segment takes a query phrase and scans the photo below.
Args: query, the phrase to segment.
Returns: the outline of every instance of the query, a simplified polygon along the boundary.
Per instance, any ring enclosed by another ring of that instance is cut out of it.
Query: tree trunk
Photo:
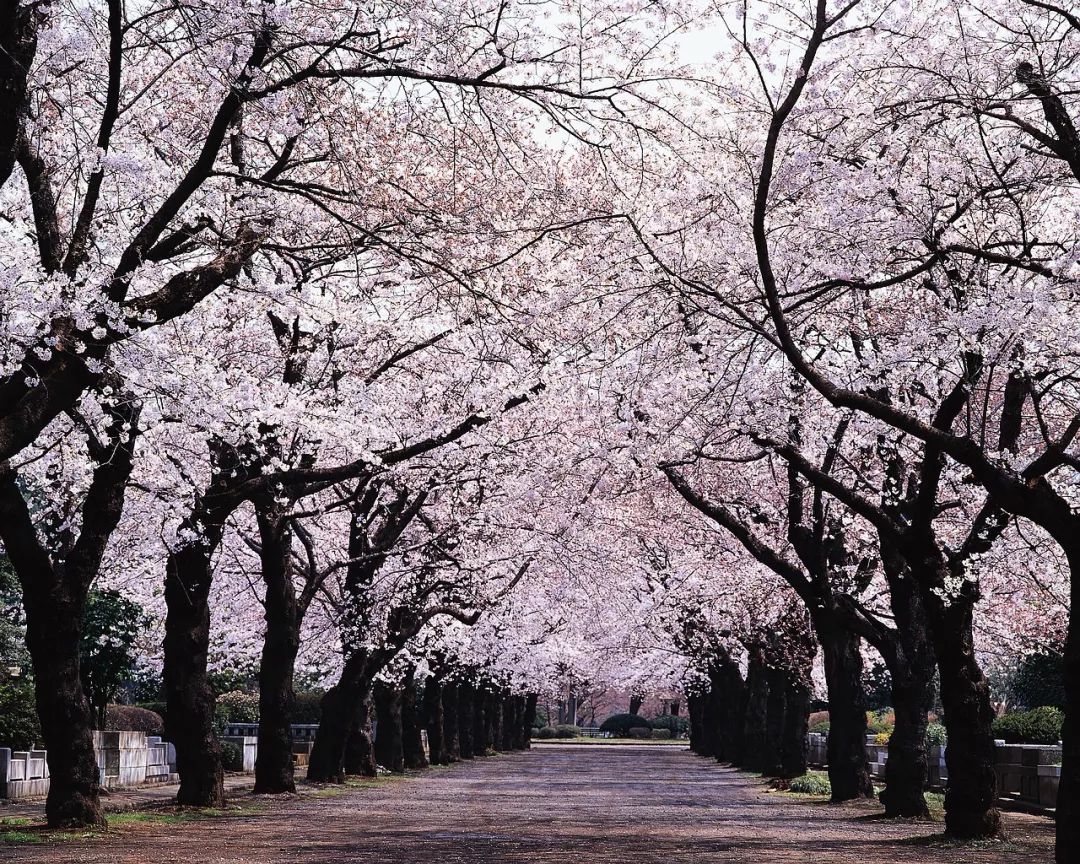
[[[26,638],[35,678],[35,700],[48,762],[50,784],[46,805],[46,816],[49,827],[62,828],[104,827],[105,821],[100,802],[99,774],[94,750],[92,713],[83,691],[79,674],[79,653],[85,600],[70,596],[58,582],[50,593],[25,596]]]
[[[534,693],[530,693],[526,696],[524,711],[523,728],[524,738],[523,749],[531,749],[531,732],[535,724],[537,710],[538,694]]]
[[[257,758],[255,768],[255,793],[292,793],[296,791],[294,773],[291,724],[295,699],[293,679],[296,658],[300,643],[300,616],[295,592],[290,574],[290,545],[288,528],[279,529],[277,523],[278,514],[258,512],[257,516],[260,535],[260,555],[262,575],[265,586],[265,616],[266,626],[259,670],[259,717]]]
[[[832,790],[832,801],[837,802],[873,796],[873,788],[866,757],[867,704],[862,679],[863,664],[859,637],[825,617],[820,613],[815,619],[815,629],[822,648],[829,703],[830,728],[827,740],[828,773]]]
[[[687,704],[689,720],[690,751],[698,755],[702,755],[703,739],[703,729],[704,703],[708,696],[698,693],[689,693],[687,697]]]
[[[375,683],[373,695],[376,717],[376,731],[374,745],[374,752],[376,763],[393,773],[404,773],[403,719],[402,714],[402,692],[394,686],[379,682]]]
[[[926,742],[927,715],[933,703],[933,682],[936,660],[925,610],[911,575],[898,570],[897,577],[889,579],[890,601],[896,624],[896,643],[894,649],[882,651],[891,675],[892,705],[895,717],[894,731],[890,737],[885,776],[886,786],[880,796],[887,817],[930,818],[924,793],[928,777]]]
[[[1080,855],[1080,634],[1077,630],[1076,610],[1080,610],[1080,544],[1065,547],[1070,567],[1071,579],[1070,591],[1072,612],[1070,616],[1064,649],[1065,717],[1062,732],[1062,766],[1056,808],[1056,840],[1055,859],[1058,864],[1072,864]]]
[[[634,694],[630,696],[629,709],[629,713],[632,715],[638,715],[644,701],[642,696],[638,694]]]
[[[473,756],[486,757],[489,753],[489,742],[488,738],[489,730],[487,720],[486,695],[480,688],[474,688],[472,695],[473,726],[472,743]]]
[[[460,688],[456,683],[446,683],[441,686],[441,695],[443,723],[443,745],[447,764],[459,761],[462,757],[460,731]]]
[[[377,762],[375,757],[371,719],[373,711],[371,686],[365,682],[359,699],[355,707],[352,725],[347,739],[344,758],[344,770],[346,775],[356,775],[368,777],[377,777]]]
[[[799,682],[793,682],[788,685],[782,736],[779,778],[788,780],[801,776],[807,772],[808,750],[808,731],[811,696],[810,688]]]
[[[973,637],[971,604],[960,598],[946,604],[934,595],[925,598],[939,667],[941,696],[948,739],[945,755],[949,777],[945,797],[946,834],[961,838],[977,838],[995,836],[1000,830],[1000,815],[994,805],[996,800],[995,755],[991,725],[995,715],[990,702],[989,687],[975,656]]]
[[[719,680],[719,709],[717,733],[717,759],[732,765],[742,764],[744,745],[744,725],[747,695],[745,685],[737,663],[728,655],[722,662]]]
[[[402,738],[404,767],[409,770],[421,770],[428,767],[429,761],[424,749],[422,736],[423,718],[423,705],[418,696],[414,670],[410,670],[404,681],[401,697]]]
[[[788,677],[783,670],[776,668],[769,668],[766,673],[767,688],[764,747],[761,759],[762,765],[762,775],[770,777],[779,777],[783,776],[782,759],[782,748],[786,723]]]
[[[759,773],[765,768],[765,761],[767,754],[767,717],[768,691],[767,674],[761,649],[755,647],[750,649],[747,679],[747,697],[744,720],[744,749],[742,767],[748,771]]]
[[[431,765],[449,764],[449,759],[446,750],[444,734],[444,711],[442,695],[443,688],[441,683],[436,676],[430,676],[425,683],[423,705],[425,724],[427,731]]]
[[[474,710],[473,705],[475,692],[472,686],[468,684],[461,684],[457,686],[458,718],[457,729],[459,744],[459,754],[461,759],[472,759],[474,755],[474,744],[473,740],[474,728]]]
[[[369,686],[366,676],[367,656],[362,652],[357,652],[346,659],[339,681],[324,694],[320,704],[320,721],[309,760],[308,779],[315,782],[343,783],[346,775],[346,751],[349,745],[351,734],[356,726],[358,713],[363,710],[362,703]]]
[[[177,804],[220,808],[225,804],[221,752],[214,728],[214,698],[207,676],[210,624],[208,597],[212,582],[211,557],[220,537],[219,528],[190,524],[187,529],[199,536],[199,528],[203,529],[202,539],[191,542],[169,554],[166,567],[165,598],[167,608],[164,643],[164,684],[166,695],[166,736],[175,747],[180,784]]]

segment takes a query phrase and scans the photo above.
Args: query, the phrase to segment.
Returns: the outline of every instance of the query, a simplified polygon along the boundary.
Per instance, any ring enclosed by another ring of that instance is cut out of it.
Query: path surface
[[[468,864],[571,862],[575,864],[679,864],[686,862],[777,864],[824,862],[871,864],[1050,861],[1051,823],[1042,817],[1009,814],[1010,841],[977,848],[942,848],[918,839],[939,831],[941,826],[913,823],[887,823],[874,818],[872,805],[836,807],[764,791],[761,782],[692,755],[680,747],[545,747],[431,771],[420,777],[386,781],[328,797],[311,794],[265,801],[258,813],[192,823],[129,825],[94,840],[57,842],[44,846],[0,846],[0,860],[126,864],[137,862],[378,862],[382,864]],[[246,805],[259,800],[250,795],[240,801]]]

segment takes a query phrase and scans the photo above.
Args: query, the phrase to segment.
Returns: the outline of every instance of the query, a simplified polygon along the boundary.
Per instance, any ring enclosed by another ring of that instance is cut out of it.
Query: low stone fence
[[[1042,809],[1053,809],[1056,805],[1060,775],[1061,745],[1017,745],[998,740],[995,744],[995,772],[999,797]],[[945,759],[946,746],[934,745],[928,748],[928,788],[939,791],[947,787],[948,775]],[[867,761],[871,773],[877,781],[884,781],[888,750],[887,745],[877,744],[875,736],[868,734],[866,744]],[[808,736],[808,763],[814,767],[822,768],[827,766],[827,735],[811,732]]]
[[[125,731],[94,731],[93,737],[100,784],[107,789],[141,785],[147,783],[176,782],[178,778],[175,769],[176,758],[174,746],[157,736],[147,736],[145,732]],[[0,748],[0,798],[13,799],[40,797],[49,794],[49,775],[46,750],[14,751],[8,748]]]
[[[241,748],[243,753],[243,765],[242,769],[244,773],[254,773],[257,754],[258,723],[227,723],[223,729],[222,740],[230,742]],[[292,742],[292,750],[296,767],[307,766],[319,724],[291,724]]]

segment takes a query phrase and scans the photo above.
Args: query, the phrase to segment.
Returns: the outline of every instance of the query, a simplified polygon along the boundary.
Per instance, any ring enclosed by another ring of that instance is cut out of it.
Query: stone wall
[[[156,736],[147,736],[145,732],[125,731],[94,731],[93,737],[100,784],[107,789],[141,785],[145,783],[177,782],[178,778],[175,772],[175,752],[173,745]],[[45,750],[13,751],[8,748],[0,748],[0,798],[15,799],[47,796],[49,788],[49,774]]]
[[[1015,745],[999,740],[995,742],[995,770],[998,797],[1040,809],[1055,808],[1060,775],[1061,745]],[[945,762],[945,746],[935,745],[928,748],[928,788],[941,792],[947,786],[948,774]],[[868,735],[866,746],[867,763],[876,781],[884,782],[888,746],[875,743],[875,736]],[[823,769],[827,764],[827,735],[812,732],[808,735],[809,765]]]

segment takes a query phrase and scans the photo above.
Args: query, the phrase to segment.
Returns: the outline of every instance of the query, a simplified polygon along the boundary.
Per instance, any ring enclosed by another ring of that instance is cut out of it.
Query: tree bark
[[[910,575],[898,568],[889,582],[891,606],[896,624],[895,645],[881,652],[891,675],[892,705],[895,717],[894,731],[890,737],[885,776],[886,785],[880,796],[887,817],[930,818],[924,792],[928,777],[926,742],[927,716],[933,702],[933,682],[936,660],[925,610],[918,589]],[[883,558],[888,554],[884,540],[882,544]]]
[[[689,693],[687,697],[687,706],[689,721],[690,750],[697,755],[702,755],[703,739],[703,728],[704,706],[707,696],[700,693]]]
[[[472,713],[473,719],[472,750],[474,757],[485,757],[489,755],[489,729],[487,721],[487,714],[484,691],[475,686],[472,691]]]
[[[629,709],[629,713],[632,715],[638,715],[644,701],[642,696],[638,694],[634,694],[630,696]]]
[[[766,669],[761,648],[755,646],[749,650],[749,658],[747,680],[747,697],[744,721],[744,750],[742,766],[745,770],[758,773],[764,770],[767,756],[767,709],[769,692]]]
[[[1075,611],[1070,616],[1064,649],[1065,717],[1062,732],[1062,766],[1056,808],[1056,834],[1055,861],[1059,864],[1072,864],[1080,854],[1080,765],[1080,633],[1077,628]],[[1071,576],[1070,595],[1072,610],[1080,610],[1080,543],[1073,545],[1064,545],[1069,563]]]
[[[46,816],[49,827],[105,827],[105,821],[100,802],[99,774],[94,750],[92,713],[83,691],[79,674],[79,654],[85,598],[75,597],[58,585],[48,597],[26,598],[26,638],[35,678],[35,700],[49,767],[50,784],[46,805]]]
[[[377,777],[377,763],[375,758],[371,719],[373,711],[371,685],[366,683],[355,707],[353,721],[346,743],[344,759],[344,771],[346,775],[355,775],[369,777]]]
[[[765,724],[765,737],[761,760],[762,766],[762,775],[770,777],[779,777],[783,776],[782,759],[782,747],[786,723],[787,693],[789,684],[787,675],[780,668],[770,667],[766,672],[767,690]]]
[[[309,761],[308,779],[316,782],[343,783],[346,775],[346,753],[352,732],[359,726],[359,716],[363,711],[364,698],[370,686],[366,677],[367,665],[367,655],[359,652],[346,658],[339,681],[326,692],[321,701],[321,717]]]
[[[165,597],[167,608],[164,643],[164,684],[166,695],[166,736],[175,745],[180,785],[176,803],[204,807],[220,807],[224,805],[224,792],[220,745],[214,730],[214,697],[207,676],[210,624],[208,597],[212,581],[210,556],[217,543],[205,540],[193,542],[169,554],[166,568]]]
[[[790,682],[787,688],[782,736],[779,778],[789,780],[803,775],[807,772],[808,752],[808,731],[811,696],[809,688],[800,682]]]
[[[257,515],[260,538],[260,554],[262,575],[265,587],[264,616],[266,624],[259,671],[259,707],[258,752],[255,769],[255,793],[292,793],[296,791],[294,773],[291,724],[295,699],[293,679],[296,659],[300,643],[300,614],[290,572],[290,535],[287,528],[278,528],[278,512],[265,513],[260,511]]]
[[[428,740],[431,764],[435,765],[448,764],[449,760],[445,743],[444,709],[442,695],[443,689],[442,684],[436,676],[430,676],[425,683],[423,706],[426,727],[428,735]]]
[[[376,763],[393,773],[404,773],[403,725],[402,714],[402,693],[397,687],[379,681],[375,683],[373,694],[376,718],[376,731],[374,745],[374,752]]]
[[[829,703],[830,727],[827,742],[828,771],[832,792],[832,801],[837,802],[873,796],[873,788],[866,757],[867,704],[862,679],[863,664],[859,637],[820,614],[815,617],[815,629],[822,648]]]
[[[535,724],[538,698],[538,694],[534,693],[529,693],[526,697],[524,709],[523,730],[523,749],[531,749],[531,731]]]
[[[474,711],[473,707],[474,697],[474,688],[468,684],[458,684],[457,689],[458,717],[457,729],[459,744],[459,755],[461,759],[472,759],[474,755]]]
[[[441,690],[443,712],[443,746],[447,764],[459,761],[462,757],[460,731],[460,694],[459,685],[452,683],[443,683]]]
[[[414,670],[410,669],[404,680],[401,695],[402,738],[404,767],[408,770],[421,770],[428,767],[429,759],[424,749],[422,736],[423,720],[423,702],[418,696]]]

